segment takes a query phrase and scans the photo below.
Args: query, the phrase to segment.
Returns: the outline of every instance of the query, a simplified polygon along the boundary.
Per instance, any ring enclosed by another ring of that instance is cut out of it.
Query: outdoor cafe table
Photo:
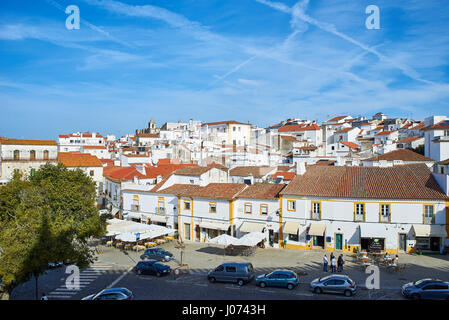
[[[135,245],[134,247],[133,245],[133,250],[137,251],[146,249],[146,247],[141,245]]]
[[[145,245],[147,247],[153,247],[157,245],[155,242],[146,242]]]

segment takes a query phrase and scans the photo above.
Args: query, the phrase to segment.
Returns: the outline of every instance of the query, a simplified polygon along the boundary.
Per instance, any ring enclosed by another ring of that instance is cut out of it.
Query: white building
[[[240,146],[249,145],[251,137],[251,126],[248,122],[247,124],[235,121],[226,121],[207,123],[202,124],[202,130],[201,134],[204,140],[211,141],[215,143]]]
[[[81,152],[84,145],[91,146],[105,146],[105,141],[103,136],[95,132],[91,133],[87,132],[83,133],[77,132],[78,133],[73,133],[66,135],[58,135],[58,152],[77,152],[75,151]]]
[[[425,155],[437,161],[442,161],[449,158],[449,118],[445,116],[433,116],[425,119],[425,128],[423,128],[425,139]]]
[[[11,180],[15,171],[19,171],[26,177],[33,175],[35,171],[48,162],[57,164],[57,151],[58,147],[56,141],[48,140],[26,140],[16,139],[0,138],[0,185],[5,184]]]
[[[280,247],[298,249],[322,248],[330,251],[339,250],[346,252],[354,252],[358,249],[379,249],[392,253],[414,251],[418,249],[439,251],[441,245],[447,236],[446,215],[448,199],[426,165],[405,165],[386,168],[374,167],[345,167],[319,166],[308,167],[304,175],[299,175],[281,192],[280,225],[287,224],[294,225],[293,232],[279,233]]]

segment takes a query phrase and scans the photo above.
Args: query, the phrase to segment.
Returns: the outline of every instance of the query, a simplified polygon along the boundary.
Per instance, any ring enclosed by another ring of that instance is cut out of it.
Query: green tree
[[[412,150],[422,155],[424,155],[425,152],[424,145],[420,145],[415,148],[413,149]]]
[[[105,233],[106,225],[104,219],[100,219],[98,210],[95,204],[95,183],[80,170],[70,170],[60,164],[56,165],[46,164],[36,171],[34,175],[26,179],[17,174],[6,186],[0,188],[0,275],[7,297],[16,286],[29,280],[33,275],[36,281],[36,297],[38,277],[47,269],[50,262],[64,261],[82,267],[86,266],[93,261],[94,254],[88,245],[88,238],[100,236]]]

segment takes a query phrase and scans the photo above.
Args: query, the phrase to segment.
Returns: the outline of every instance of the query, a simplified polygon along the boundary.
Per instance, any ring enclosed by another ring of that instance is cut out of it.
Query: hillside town
[[[159,126],[152,119],[147,127],[118,138],[112,134],[103,135],[96,132],[63,132],[54,140],[27,140],[5,137],[0,138],[0,186],[9,182],[16,171],[30,177],[45,163],[61,164],[71,169],[80,169],[96,183],[98,208],[116,218],[172,229],[182,242],[206,242],[223,234],[238,238],[252,232],[262,233],[264,246],[271,248],[352,252],[369,249],[374,245],[390,254],[446,250],[449,227],[449,116],[430,116],[420,121],[406,118],[391,118],[380,112],[370,117],[337,116],[321,123],[309,120],[288,119],[264,128],[234,120],[205,123],[192,119],[187,122],[167,122]]]

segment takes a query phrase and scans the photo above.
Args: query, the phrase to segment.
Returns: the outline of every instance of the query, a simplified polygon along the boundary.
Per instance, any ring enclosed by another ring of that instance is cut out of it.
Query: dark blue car
[[[449,282],[444,281],[436,279],[426,278],[428,279],[423,279],[413,282],[408,283],[402,286],[402,295],[407,298],[410,298],[416,300],[422,299],[437,300],[449,300]]]
[[[136,273],[140,275],[143,274],[155,275],[159,277],[161,276],[170,274],[171,269],[169,266],[165,265],[158,261],[154,260],[147,260],[143,261],[139,261],[135,268]]]
[[[173,254],[161,248],[152,248],[145,250],[145,252],[141,255],[141,259],[153,259],[161,261],[165,261],[167,262],[173,259],[174,259]]]
[[[266,286],[279,287],[285,287],[291,290],[296,287],[299,283],[299,279],[296,273],[292,271],[288,270],[276,270],[271,273],[258,276],[256,279],[256,284],[262,288]]]

